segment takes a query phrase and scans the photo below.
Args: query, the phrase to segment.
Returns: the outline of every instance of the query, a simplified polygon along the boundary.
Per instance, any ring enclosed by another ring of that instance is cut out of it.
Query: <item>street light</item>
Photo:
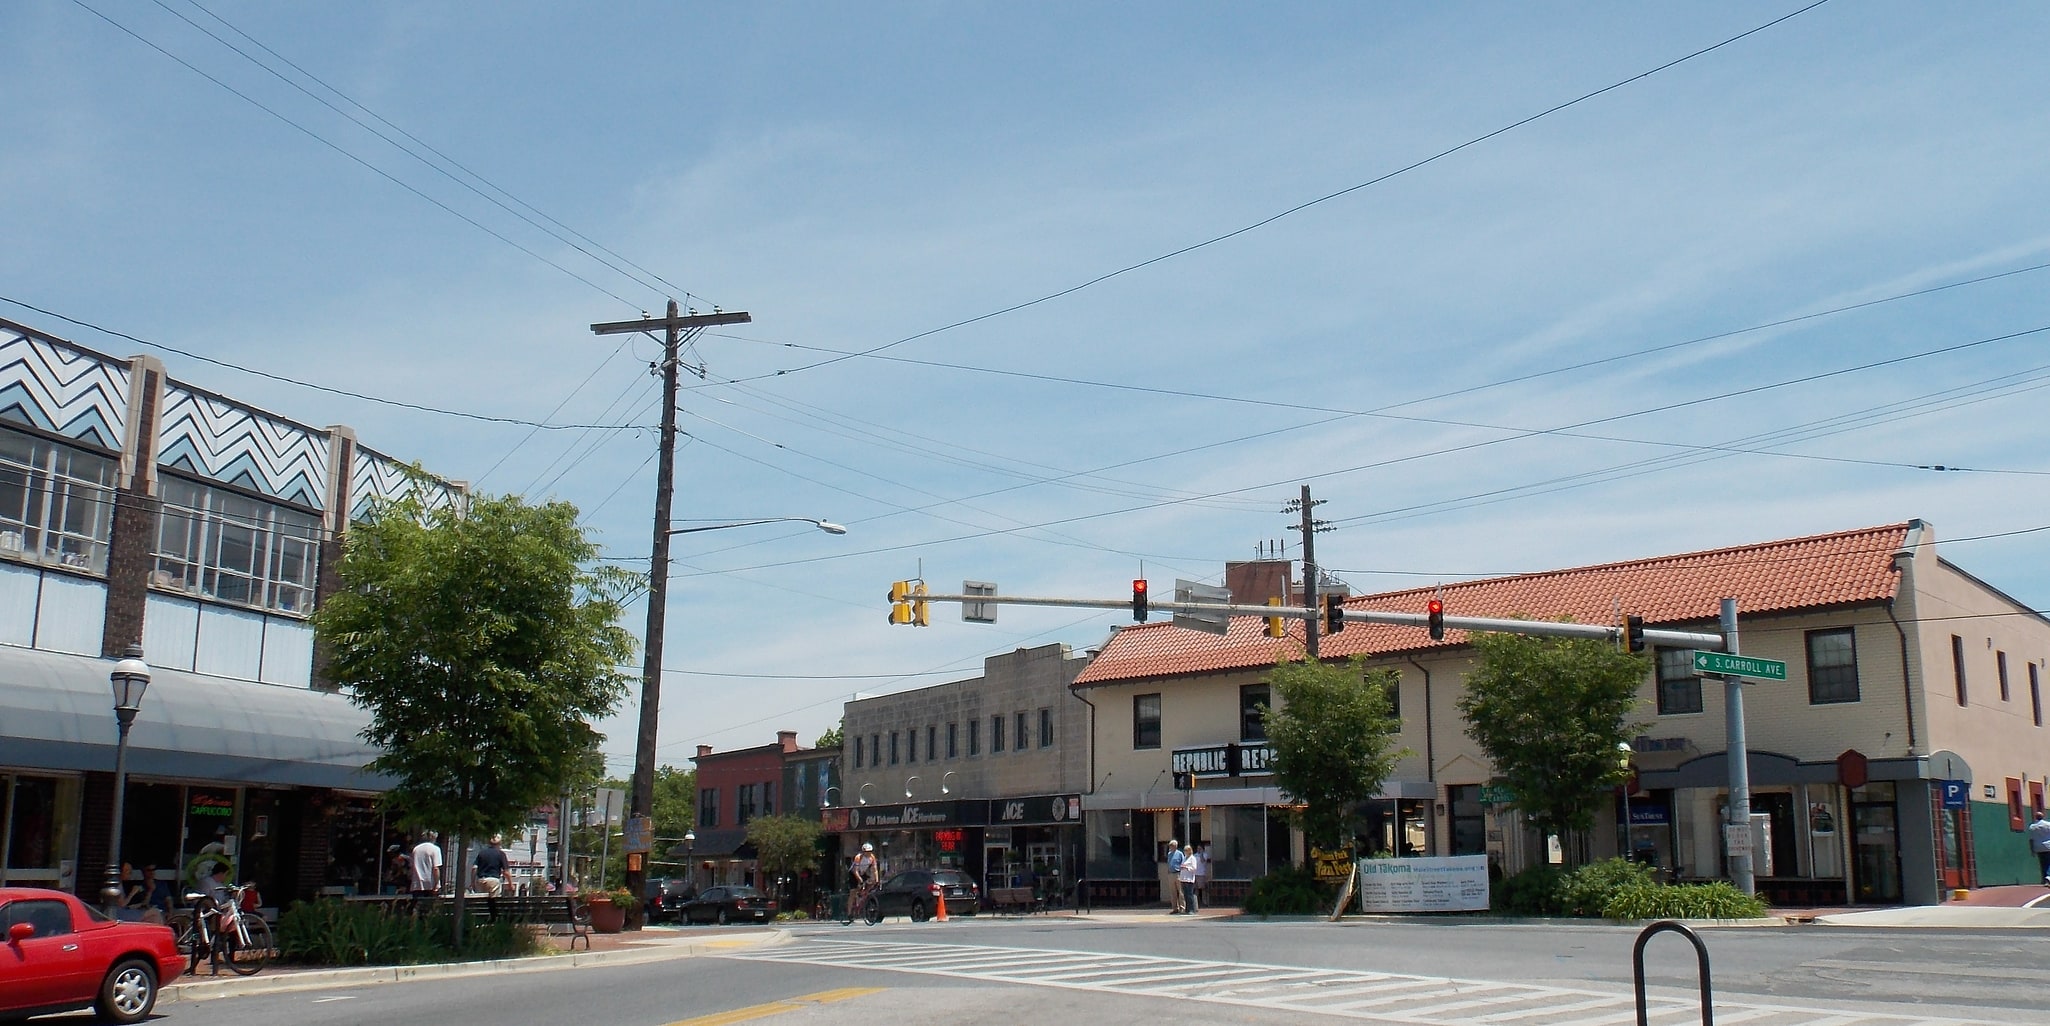
[[[693,830],[688,829],[683,839],[686,847],[686,880],[694,890],[696,886],[695,880],[696,874],[696,868],[694,860],[694,847],[696,836]]]
[[[942,783],[940,793],[945,795],[950,793],[950,788],[947,782],[949,778],[955,775],[957,771],[947,771],[942,778]]]
[[[628,811],[632,818],[652,816],[669,560],[670,536],[788,521],[809,523],[830,534],[846,534],[846,528],[818,518],[774,517],[686,527],[671,527],[669,496],[673,455],[676,323],[676,305],[670,304],[671,327],[665,367],[665,406],[662,463],[658,470],[657,500],[651,556],[642,686],[634,765]],[[625,884],[630,893],[645,893],[647,870],[644,862],[637,868],[628,868]],[[636,930],[643,924],[639,905],[629,909],[629,925]],[[593,329],[618,330],[632,330],[632,325],[597,325]],[[721,316],[745,319],[745,315],[714,315],[702,319],[709,324]]]
[[[832,808],[832,795],[842,789],[837,786],[828,786],[823,793],[821,803],[821,808]]]
[[[876,786],[871,782],[866,782],[861,785],[857,792],[857,804],[865,806],[868,802],[865,793],[867,789]]]
[[[121,848],[125,791],[125,759],[129,732],[151,678],[151,669],[142,658],[143,651],[139,645],[131,645],[109,674],[118,729],[114,782],[113,817],[105,879],[101,894],[107,914],[111,917],[122,902],[123,882],[120,878]]]
[[[1625,774],[1625,779],[1621,785],[1622,803],[1622,821],[1620,857],[1627,860],[1634,860],[1634,852],[1631,847],[1630,776],[1633,768],[1634,750],[1630,742],[1618,742],[1617,747],[1619,766]]]
[[[914,797],[914,791],[913,782],[920,780],[920,776],[915,774],[908,777],[905,784],[905,798],[909,799]]]

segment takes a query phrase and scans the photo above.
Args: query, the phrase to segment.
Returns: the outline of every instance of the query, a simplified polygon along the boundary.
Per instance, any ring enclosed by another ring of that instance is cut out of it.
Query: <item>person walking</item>
[[[2035,820],[2027,826],[2026,832],[2031,848],[2038,860],[2043,882],[2050,886],[2050,820],[2043,809],[2038,809]]]
[[[412,852],[411,867],[411,891],[417,907],[429,904],[438,896],[442,882],[442,853],[436,842],[436,834],[430,830],[422,830],[418,836],[418,842]]]
[[[492,834],[486,846],[476,853],[473,864],[477,887],[487,898],[497,898],[505,892],[504,880],[507,868],[507,858],[501,847],[502,835]]]
[[[1199,912],[1197,889],[1198,871],[1197,857],[1193,847],[1185,847],[1182,851],[1182,860],[1177,873],[1184,908],[1180,914],[1195,915]]]
[[[1179,882],[1181,871],[1185,862],[1185,857],[1177,839],[1170,839],[1166,847],[1165,870],[1165,884],[1170,896],[1171,914],[1183,914],[1186,910],[1184,894]]]
[[[1210,842],[1204,841],[1197,844],[1194,856],[1197,862],[1196,873],[1197,894],[1200,900],[1207,904],[1209,900],[1208,887],[1211,876],[1211,863]]]

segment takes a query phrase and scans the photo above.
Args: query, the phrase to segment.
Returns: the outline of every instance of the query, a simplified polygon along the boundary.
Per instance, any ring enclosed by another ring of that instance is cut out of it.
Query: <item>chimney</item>
[[[702,759],[713,753],[713,746],[705,744],[700,744],[696,746],[696,758]]]
[[[784,730],[777,732],[778,741],[783,752],[787,754],[798,750],[797,731]]]

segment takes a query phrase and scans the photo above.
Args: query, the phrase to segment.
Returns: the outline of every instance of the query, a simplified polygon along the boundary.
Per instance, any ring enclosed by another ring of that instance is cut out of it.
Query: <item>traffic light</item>
[[[1225,751],[1226,774],[1231,777],[1238,777],[1242,775],[1243,769],[1243,750],[1240,744],[1234,742],[1226,744]]]
[[[929,610],[928,603],[924,597],[928,594],[926,584],[921,580],[915,583],[912,594],[912,623],[917,626],[924,627],[929,626]]]
[[[910,581],[897,581],[892,583],[888,596],[892,604],[888,621],[893,625],[913,624],[913,611],[908,598],[910,591]]]
[[[1434,598],[1429,600],[1427,605],[1429,637],[1433,640],[1443,640],[1445,635],[1444,616],[1444,608],[1441,600]]]
[[[1135,622],[1143,622],[1148,619],[1150,610],[1148,592],[1148,582],[1144,579],[1133,579],[1132,584],[1132,615]]]
[[[1268,616],[1266,620],[1266,635],[1275,638],[1281,638],[1286,636],[1285,618],[1277,616]],[[1279,598],[1269,598],[1267,605],[1272,606],[1280,606],[1283,601]]]
[[[1635,615],[1629,615],[1624,618],[1624,626],[1623,637],[1625,650],[1631,653],[1638,653],[1644,651],[1646,647],[1644,635],[1644,617]]]
[[[1192,771],[1174,771],[1172,777],[1172,785],[1174,789],[1179,790],[1189,791],[1194,789],[1194,775]]]
[[[1343,595],[1334,594],[1325,596],[1324,600],[1325,612],[1325,629],[1327,634],[1334,634],[1344,630],[1345,622],[1343,615]]]

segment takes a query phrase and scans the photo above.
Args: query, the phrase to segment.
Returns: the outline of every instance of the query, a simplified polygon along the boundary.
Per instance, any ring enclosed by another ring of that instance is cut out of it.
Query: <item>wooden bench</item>
[[[586,950],[590,949],[591,924],[588,909],[572,895],[556,894],[536,895],[507,895],[494,898],[478,895],[466,895],[464,907],[467,914],[480,920],[569,927],[571,951],[575,950],[577,940],[582,939]],[[434,912],[454,912],[453,898],[442,897],[435,903]]]
[[[1043,905],[1036,897],[1032,887],[991,887],[986,892],[987,901],[996,912],[1013,911],[1024,913],[1043,911]]]

